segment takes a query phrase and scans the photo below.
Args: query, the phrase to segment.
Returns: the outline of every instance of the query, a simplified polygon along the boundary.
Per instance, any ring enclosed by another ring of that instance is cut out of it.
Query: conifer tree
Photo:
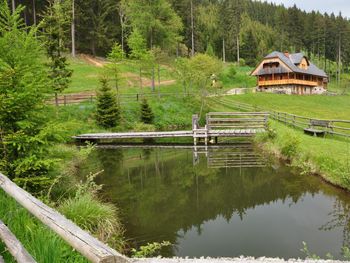
[[[150,107],[146,99],[143,99],[141,106],[141,121],[146,124],[153,124],[154,119],[154,115],[151,108]]]
[[[69,27],[69,20],[67,20],[65,15],[67,7],[67,1],[52,0],[50,1],[44,16],[44,21],[43,26],[45,39],[45,43],[47,54],[49,61],[48,65],[50,69],[49,74],[49,78],[51,79],[51,83],[52,89],[55,94],[55,100],[58,107],[58,94],[67,88],[70,82],[70,78],[72,74],[72,70],[68,68],[68,64],[66,58],[62,53],[67,50],[64,45],[65,41],[65,34]]]
[[[41,58],[42,51],[41,46],[35,37],[37,31],[37,27],[26,27],[22,17],[24,9],[20,4],[13,13],[8,5],[6,0],[0,0],[0,7],[0,93],[0,170],[6,172],[6,174],[12,178],[32,178],[46,175],[48,170],[52,167],[53,161],[48,156],[48,151],[54,138],[58,138],[52,132],[56,127],[45,118],[46,109],[45,104],[48,92],[47,81],[48,83],[47,73]]]
[[[118,104],[115,95],[108,84],[108,79],[105,77],[100,78],[101,86],[98,92],[97,97],[97,101],[96,120],[99,125],[105,128],[109,128],[113,127],[117,125],[120,118],[120,112]]]

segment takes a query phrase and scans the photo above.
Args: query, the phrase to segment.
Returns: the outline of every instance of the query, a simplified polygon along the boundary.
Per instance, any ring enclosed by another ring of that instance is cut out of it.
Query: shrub
[[[120,112],[116,98],[115,94],[112,91],[108,84],[108,79],[104,77],[100,80],[101,84],[101,87],[97,95],[97,103],[96,120],[99,125],[105,128],[110,128],[116,126],[120,118]]]
[[[228,74],[227,74],[229,78],[233,78],[235,77],[237,73],[236,69],[237,68],[233,65],[229,67]]]
[[[288,140],[284,142],[282,148],[281,147],[281,152],[286,158],[290,159],[295,156],[297,154],[300,142],[299,138],[297,136],[293,135],[294,136],[290,136]]]

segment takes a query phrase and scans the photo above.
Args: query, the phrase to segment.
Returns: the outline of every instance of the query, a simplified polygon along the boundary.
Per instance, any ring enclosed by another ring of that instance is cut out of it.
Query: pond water
[[[98,149],[92,153],[86,166],[82,172],[95,172],[103,169],[105,171],[95,180],[104,185],[103,196],[119,208],[126,231],[125,235],[135,247],[152,242],[170,241],[173,245],[162,252],[163,256],[181,256],[198,257],[202,256],[221,257],[232,257],[241,255],[258,257],[262,256],[290,258],[306,256],[300,250],[303,246],[302,241],[306,242],[311,252],[323,257],[329,252],[336,258],[340,258],[342,246],[350,246],[350,195],[325,183],[317,177],[301,175],[291,170],[291,168],[278,163],[272,163],[259,156],[250,145],[242,143],[228,147],[192,148],[127,147],[115,146]]]

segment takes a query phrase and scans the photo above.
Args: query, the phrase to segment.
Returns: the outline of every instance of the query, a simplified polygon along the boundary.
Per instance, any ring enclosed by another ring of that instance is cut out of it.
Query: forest
[[[269,52],[275,50],[295,52],[303,51],[310,57],[317,58],[318,64],[328,72],[333,74],[337,71],[346,69],[350,62],[350,24],[347,18],[340,14],[322,14],[315,11],[308,13],[295,6],[289,8],[271,3],[249,0],[158,0],[154,1],[134,0],[65,0],[59,1],[63,7],[62,26],[66,48],[75,50],[79,52],[102,56],[106,55],[115,42],[121,43],[124,52],[129,53],[128,37],[137,29],[147,41],[149,50],[158,47],[173,55],[179,55],[188,56],[195,53],[212,53],[226,61],[234,61],[241,60],[252,66]],[[48,5],[56,1],[36,0],[10,0],[12,6],[22,5],[26,6],[23,17],[27,25],[39,24],[43,17]],[[337,62],[338,68],[331,67],[331,61]]]

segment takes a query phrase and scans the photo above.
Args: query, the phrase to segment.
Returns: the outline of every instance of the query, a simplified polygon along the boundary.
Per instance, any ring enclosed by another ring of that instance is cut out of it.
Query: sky
[[[310,11],[314,10],[319,11],[322,13],[326,12],[330,14],[332,12],[336,15],[338,15],[341,10],[343,16],[350,18],[350,0],[266,0],[269,2],[273,2],[279,4],[283,4],[287,7],[293,6],[295,4],[301,9],[306,11]],[[262,1],[266,1],[264,0],[259,0]]]

